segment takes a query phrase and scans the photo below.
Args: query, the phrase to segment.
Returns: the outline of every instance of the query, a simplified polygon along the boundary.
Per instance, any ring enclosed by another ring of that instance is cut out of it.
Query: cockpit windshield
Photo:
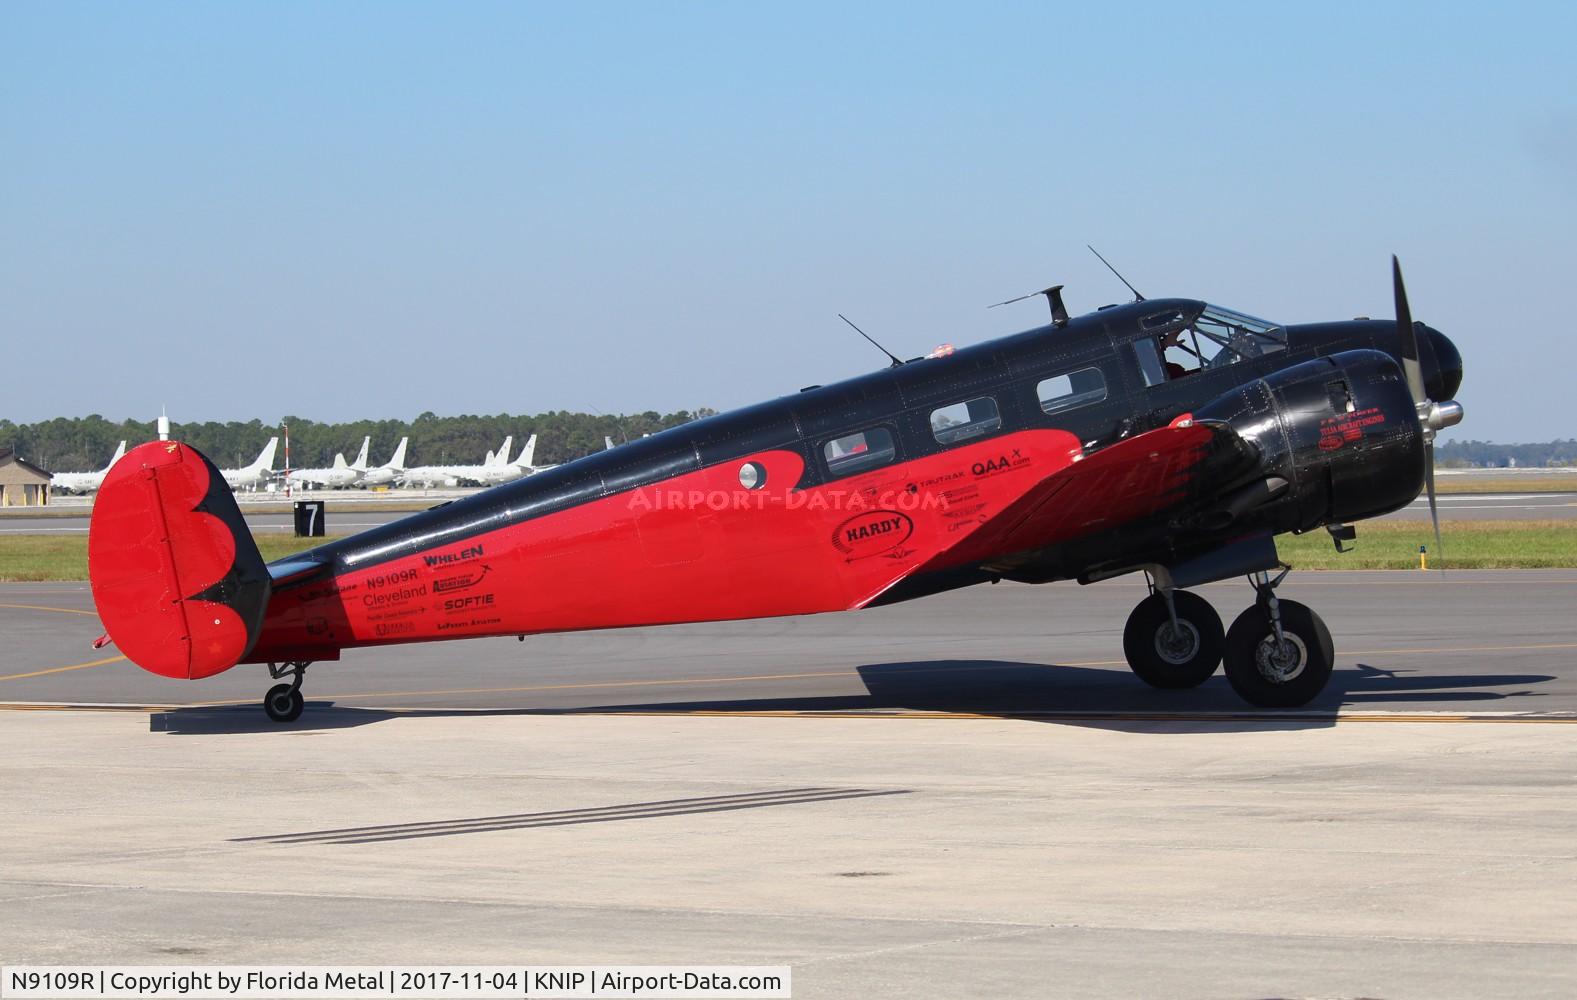
[[[1286,349],[1286,331],[1281,325],[1213,305],[1208,305],[1191,326],[1200,337],[1214,342],[1220,349],[1208,363],[1206,367],[1217,367],[1233,363],[1241,358],[1256,358]],[[1238,357],[1224,358],[1229,352]]]
[[[1208,305],[1190,322],[1185,322],[1186,312],[1172,309],[1140,320],[1143,329],[1163,329],[1160,333],[1133,343],[1147,384],[1153,385],[1183,377],[1199,371],[1220,369],[1247,359],[1260,358],[1286,349],[1286,332],[1282,326],[1225,308]]]

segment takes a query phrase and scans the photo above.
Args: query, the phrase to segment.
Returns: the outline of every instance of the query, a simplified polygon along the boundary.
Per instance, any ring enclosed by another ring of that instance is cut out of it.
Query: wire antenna
[[[1144,301],[1145,297],[1130,283],[1092,246],[1087,244],[1087,248],[1133,293],[1135,297],[1135,301]]]
[[[879,350],[891,359],[891,367],[901,366],[904,362],[881,345],[846,317],[840,313],[838,317],[847,324]]]

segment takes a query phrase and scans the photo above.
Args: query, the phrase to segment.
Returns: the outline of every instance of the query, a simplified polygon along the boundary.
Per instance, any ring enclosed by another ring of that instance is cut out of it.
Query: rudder
[[[173,441],[153,441],[132,449],[106,476],[93,510],[89,538],[89,577],[96,608],[110,638],[131,661],[153,673],[182,679],[214,675],[238,663],[257,641],[270,593],[269,574],[220,470],[195,448]]]

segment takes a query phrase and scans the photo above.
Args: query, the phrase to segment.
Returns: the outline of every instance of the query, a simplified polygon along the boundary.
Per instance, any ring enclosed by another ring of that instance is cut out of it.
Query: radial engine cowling
[[[1230,493],[1243,497],[1264,498],[1245,509],[1239,503],[1228,511],[1233,524],[1284,532],[1376,516],[1403,507],[1417,497],[1424,485],[1426,444],[1414,404],[1401,369],[1391,356],[1375,350],[1353,350],[1291,366],[1239,387],[1194,412],[1195,420],[1222,420],[1259,451],[1260,467],[1253,478]]]

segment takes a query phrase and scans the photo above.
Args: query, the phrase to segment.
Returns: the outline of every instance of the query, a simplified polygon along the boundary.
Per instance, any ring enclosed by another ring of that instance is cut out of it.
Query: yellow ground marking
[[[123,655],[119,655],[84,663],[45,669],[26,673],[0,676],[0,681],[11,681],[101,666],[112,663],[122,661],[127,658]]]
[[[97,617],[96,611],[89,610],[20,604],[7,604],[0,604],[0,608],[42,611],[82,615]]]

